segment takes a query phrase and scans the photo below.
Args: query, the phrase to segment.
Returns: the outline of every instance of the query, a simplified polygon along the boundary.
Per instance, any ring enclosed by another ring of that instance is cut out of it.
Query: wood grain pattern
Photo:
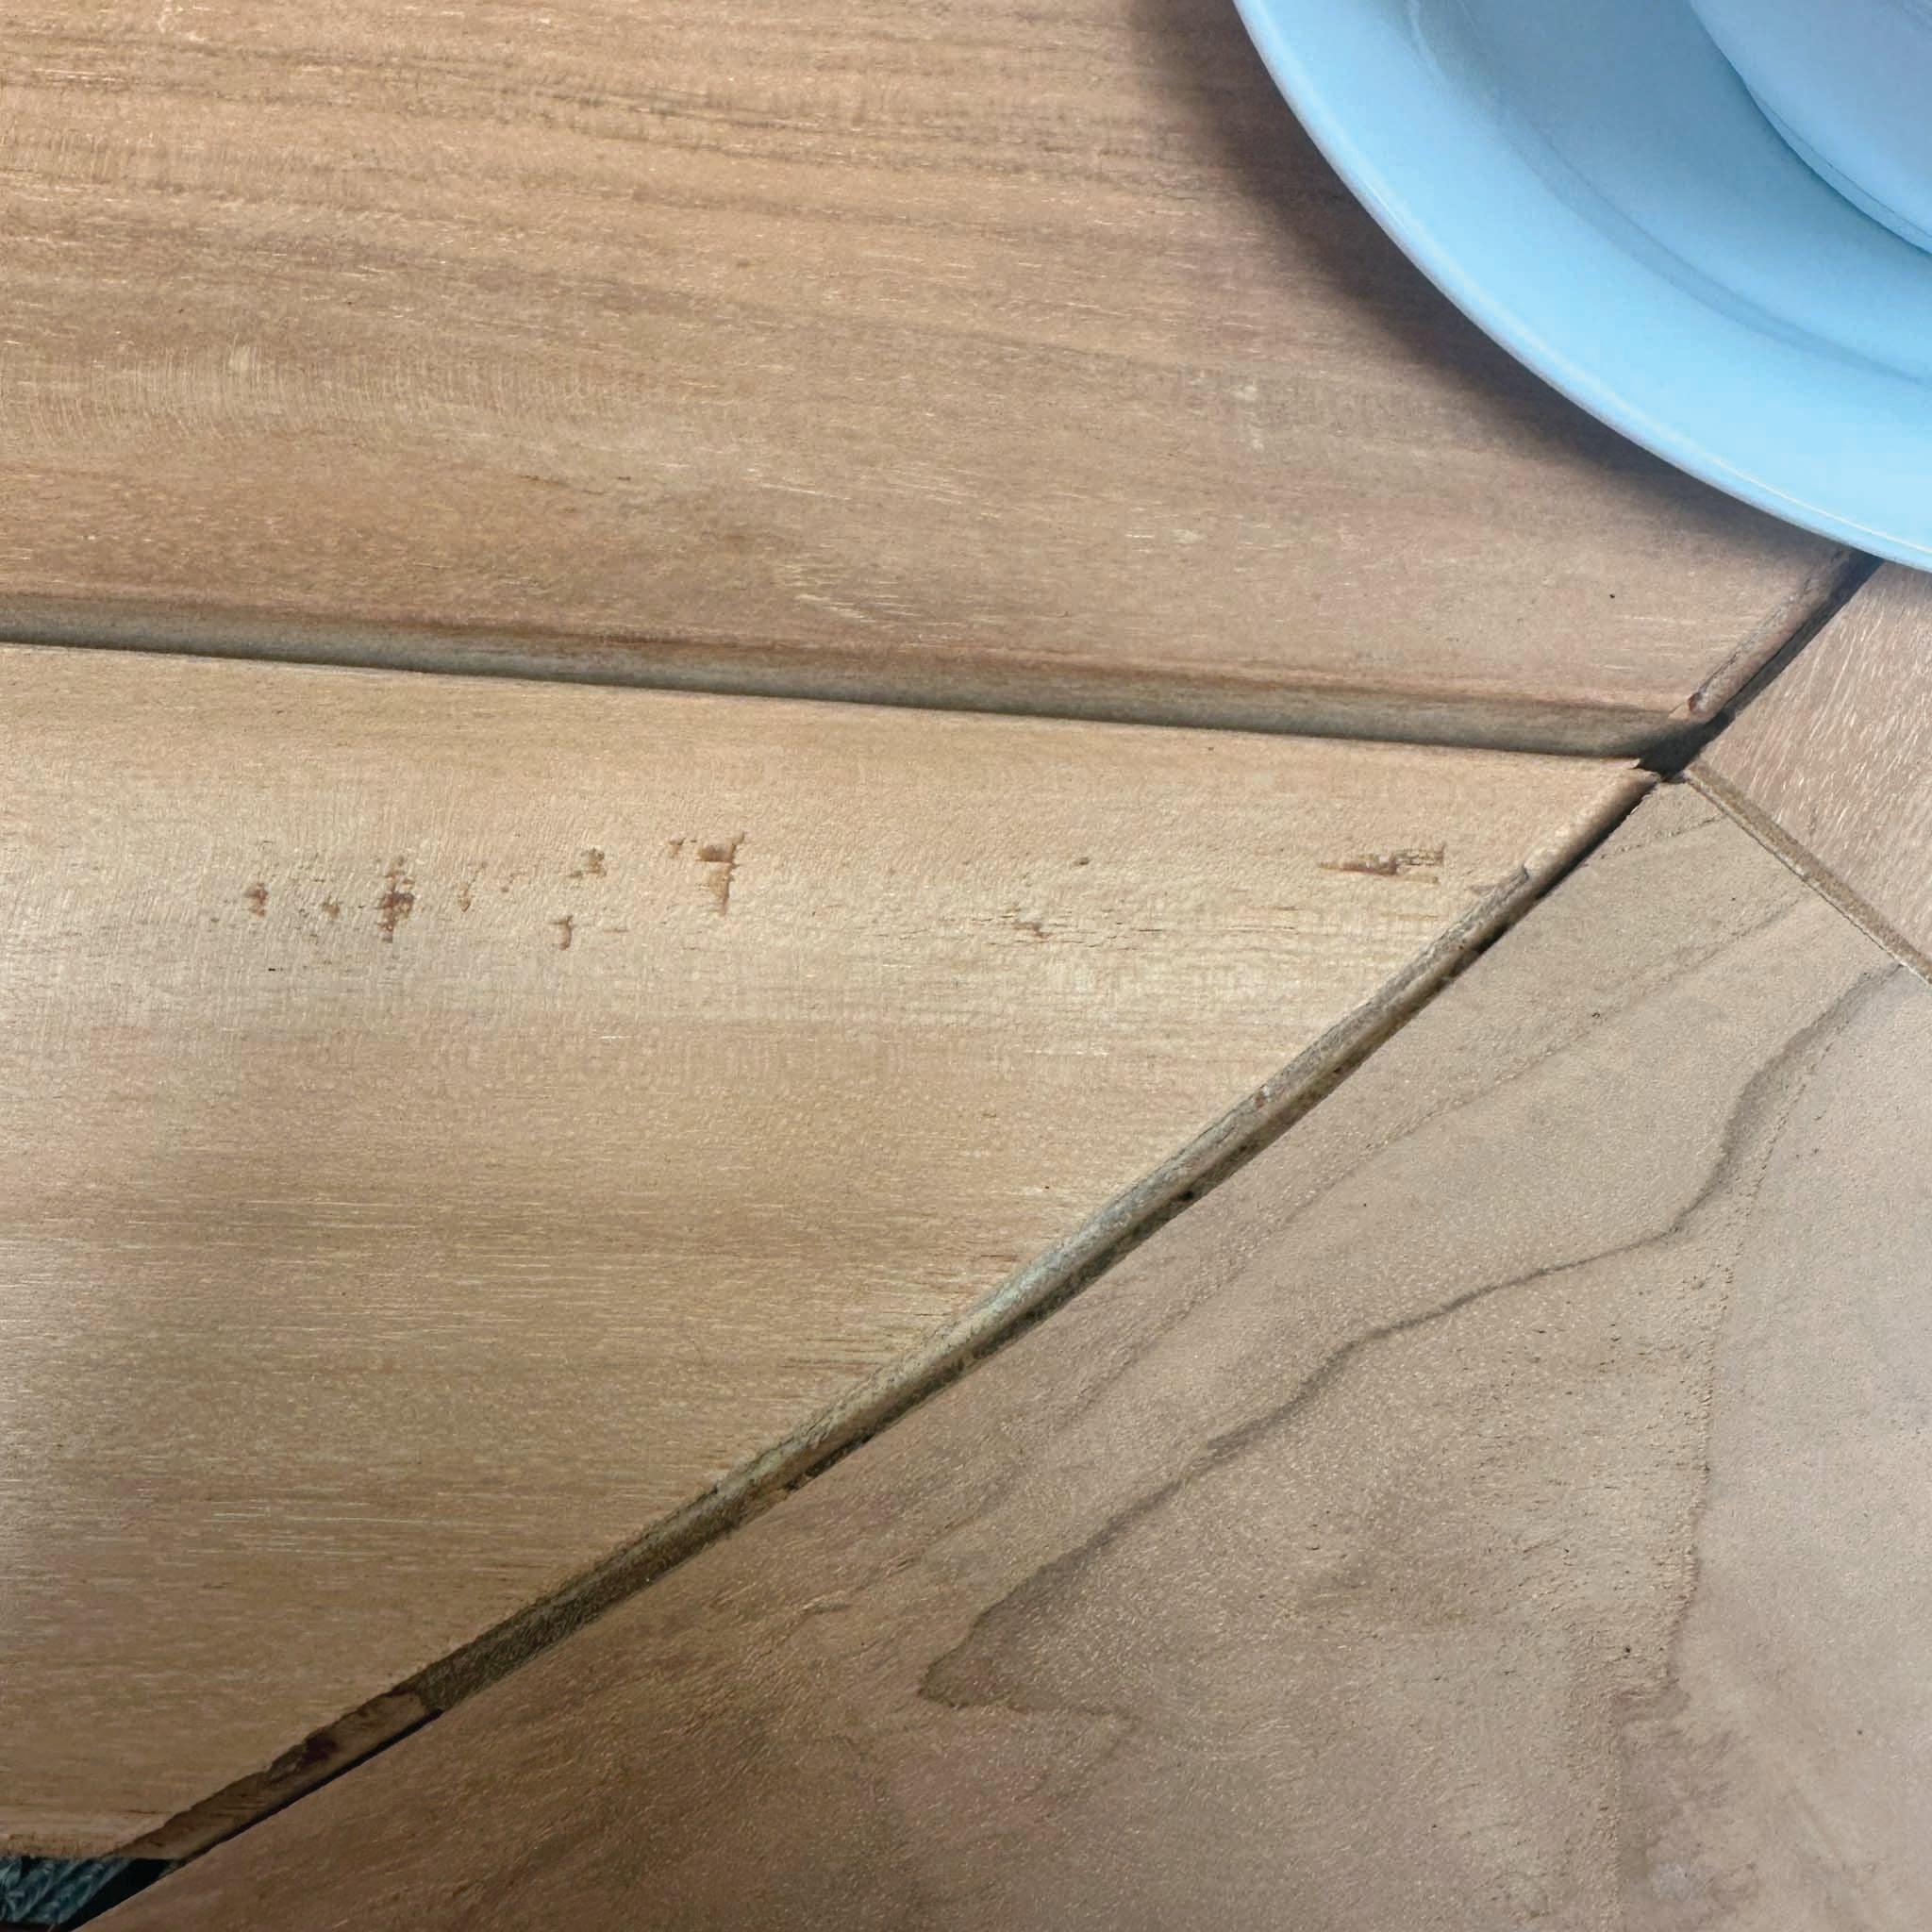
[[[1932,1359],[1919,1306],[1932,1221],[1915,1181],[1932,996],[1736,827],[1681,789],[1656,802],[1301,1124],[1051,1320],[790,1499],[505,1682],[121,1908],[112,1932],[337,1927],[581,1928],[1232,1926],[1330,1927],[1840,1928],[1920,1924],[1932,1898],[1918,1798],[1926,1774],[1924,1412]]]
[[[237,0],[21,0],[8,10],[0,212],[8,242],[0,412],[0,632],[447,666],[481,665],[721,688],[1608,751],[1650,743],[1698,694],[1722,695],[1833,590],[1838,555],[1673,474],[1557,399],[1454,314],[1378,234],[1301,138],[1223,0],[991,0],[966,10],[876,0],[489,0],[458,10],[362,0],[265,8]]]
[[[262,1767],[770,1450],[1057,1243],[1432,946],[1574,848],[1637,782],[1624,768],[1591,762],[20,647],[0,659],[0,1836],[19,1848],[83,1853],[115,1847]]]
[[[1924,1315],[1932,1217],[1921,1176],[1932,1124],[1932,995],[1902,971],[1868,990],[1816,1060],[1762,1174],[1737,1265],[1738,1293],[1718,1361],[1710,1447],[1712,1476],[1696,1535],[1698,1584],[1678,1636],[1674,1694],[1650,1710],[1627,1739],[1640,1884],[1630,1899],[1629,1932],[1825,1932],[1914,1926],[1932,1917],[1932,1837],[1925,1831],[1925,1793],[1932,1766],[1932,1684],[1924,1617],[1932,1362]]]
[[[1889,566],[1861,590],[1696,760],[1691,775],[1862,924],[1924,974],[1932,970],[1932,577]]]

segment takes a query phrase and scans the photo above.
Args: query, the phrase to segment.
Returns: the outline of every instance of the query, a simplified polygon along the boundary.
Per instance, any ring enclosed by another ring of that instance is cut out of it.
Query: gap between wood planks
[[[1648,769],[1675,774],[1743,692],[1828,623],[1876,568],[1874,559],[1849,551],[1836,555],[1751,631],[1673,715],[1619,703],[1582,704],[1474,691],[1347,684],[1337,677],[1258,678],[1247,685],[1146,663],[1102,675],[1039,659],[998,675],[973,658],[934,651],[886,665],[864,656],[824,653],[807,669],[778,656],[666,635],[649,640],[654,656],[640,658],[636,640],[599,648],[583,641],[486,632],[336,625],[260,615],[177,616],[0,601],[0,636],[24,643],[155,651],[170,655],[602,685],[742,696],[1451,746],[1467,749],[1638,759]]]
[[[1859,557],[1857,570],[1847,573],[1840,593],[1822,604],[1707,721],[1673,740],[1666,758],[1647,762],[1647,767],[1670,777],[1681,776],[1873,940],[1917,974],[1932,983],[1932,958],[1781,826],[1779,823],[1699,757],[1736,720],[1770,692],[1787,669],[1826,626],[1841,617],[1882,566],[1876,558]]]
[[[1686,781],[1741,827],[1850,921],[1912,972],[1932,983],[1932,959],[1854,891],[1823,865],[1742,794],[1708,769],[1697,768],[1686,772]]]
[[[804,1484],[1044,1318],[1307,1115],[1609,834],[1656,781],[1635,769],[1579,834],[1551,838],[1365,1003],[1158,1167],[1112,1200],[1065,1241],[1037,1257],[912,1354],[881,1370],[800,1431],[764,1452],[675,1513],[548,1595],[305,1740],[275,1761],[117,1850],[117,1857],[177,1862],[193,1857],[318,1788],[508,1674]]]
[[[1644,768],[1665,778],[1680,776],[1702,751],[1770,687],[1797,656],[1841,613],[1881,567],[1877,558],[1854,552],[1824,593],[1796,613],[1788,632],[1770,649],[1747,659],[1743,650],[1735,656],[1688,701],[1684,724],[1641,758]]]

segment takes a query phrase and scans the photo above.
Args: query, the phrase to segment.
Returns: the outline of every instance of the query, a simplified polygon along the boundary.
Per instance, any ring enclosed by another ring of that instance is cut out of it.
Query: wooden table
[[[1924,990],[1750,834],[1915,964],[1926,949],[1909,860],[1871,826],[1924,784],[1914,730],[1858,753],[1924,614],[1913,584],[1722,499],[1623,443],[1518,371],[1407,268],[1307,146],[1220,0],[910,9],[860,0],[319,8],[24,0],[0,71],[0,1857],[191,1860],[108,1922],[142,1926],[1267,1924],[1288,1895],[1348,1925],[1797,1925],[1849,1886],[1872,1925],[1922,1917],[1932,1879],[1876,1764],[1918,1761],[1909,1574],[1842,1512],[1914,1483],[1916,1219],[1899,1212]],[[1681,785],[1636,802],[1787,661]],[[1816,1468],[1766,1388],[1838,1458]]]

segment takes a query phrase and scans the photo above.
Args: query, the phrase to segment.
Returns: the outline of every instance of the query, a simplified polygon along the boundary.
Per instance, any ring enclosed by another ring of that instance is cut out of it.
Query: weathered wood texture
[[[0,178],[8,271],[0,306],[0,626],[17,634],[571,672],[600,677],[1614,751],[1650,741],[1708,682],[1721,693],[1827,592],[1835,554],[1666,470],[1551,394],[1457,317],[1393,251],[1310,151],[1222,0],[991,0],[965,10],[877,0],[491,0],[459,10],[363,0],[264,8],[235,0],[21,0],[7,12]]]
[[[1701,755],[1691,775],[1858,920],[1922,972],[1932,974],[1932,576],[1889,566],[1861,590]]]
[[[804,1424],[1058,1241],[1455,929],[1474,935],[1515,882],[1571,853],[1636,782],[1620,767],[1585,761],[18,647],[0,659],[0,1841],[37,1851],[104,1851],[208,1796],[549,1590]]]
[[[1681,790],[1655,803],[1298,1127],[1048,1322],[792,1497],[512,1677],[122,1908],[113,1932],[531,1927],[1091,1927],[1740,1928],[1914,1925],[1932,1910],[1932,1855],[1922,1825],[1929,1693],[1921,1578],[1932,1355],[1921,1308],[1932,1219],[1916,1183],[1918,1136],[1931,1128],[1932,995],[1734,826]]]

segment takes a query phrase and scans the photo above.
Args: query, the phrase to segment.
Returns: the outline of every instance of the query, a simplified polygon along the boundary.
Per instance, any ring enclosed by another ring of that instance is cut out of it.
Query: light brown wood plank
[[[767,1514],[484,1694],[123,1907],[113,1932],[380,1927],[1308,1927],[1841,1928],[1921,1924],[1932,1901],[1925,1837],[1924,1392],[1932,1363],[1921,1303],[1932,1223],[1917,1183],[1932,995],[1713,808],[1681,789],[1642,807],[1605,848],[1298,1126],[1051,1320]]]
[[[477,664],[724,688],[1618,752],[1651,741],[1701,693],[1719,696],[1831,592],[1837,554],[1678,477],[1557,399],[1454,314],[1377,233],[1301,138],[1224,0],[995,0],[963,10],[857,0],[497,0],[454,11],[346,0],[312,8],[223,0],[22,0],[8,10],[0,214],[8,241],[0,415],[0,631],[449,666]]]
[[[1932,577],[1890,566],[1874,577],[1698,758],[1692,776],[1881,940],[1924,973],[1932,969]]]
[[[1315,1039],[1457,934],[1470,941],[1631,793],[1632,774],[1597,762],[30,648],[0,659],[0,1823],[17,1849],[103,1851],[251,1777],[202,1819],[258,1806],[264,1766],[777,1447],[1057,1246]]]

